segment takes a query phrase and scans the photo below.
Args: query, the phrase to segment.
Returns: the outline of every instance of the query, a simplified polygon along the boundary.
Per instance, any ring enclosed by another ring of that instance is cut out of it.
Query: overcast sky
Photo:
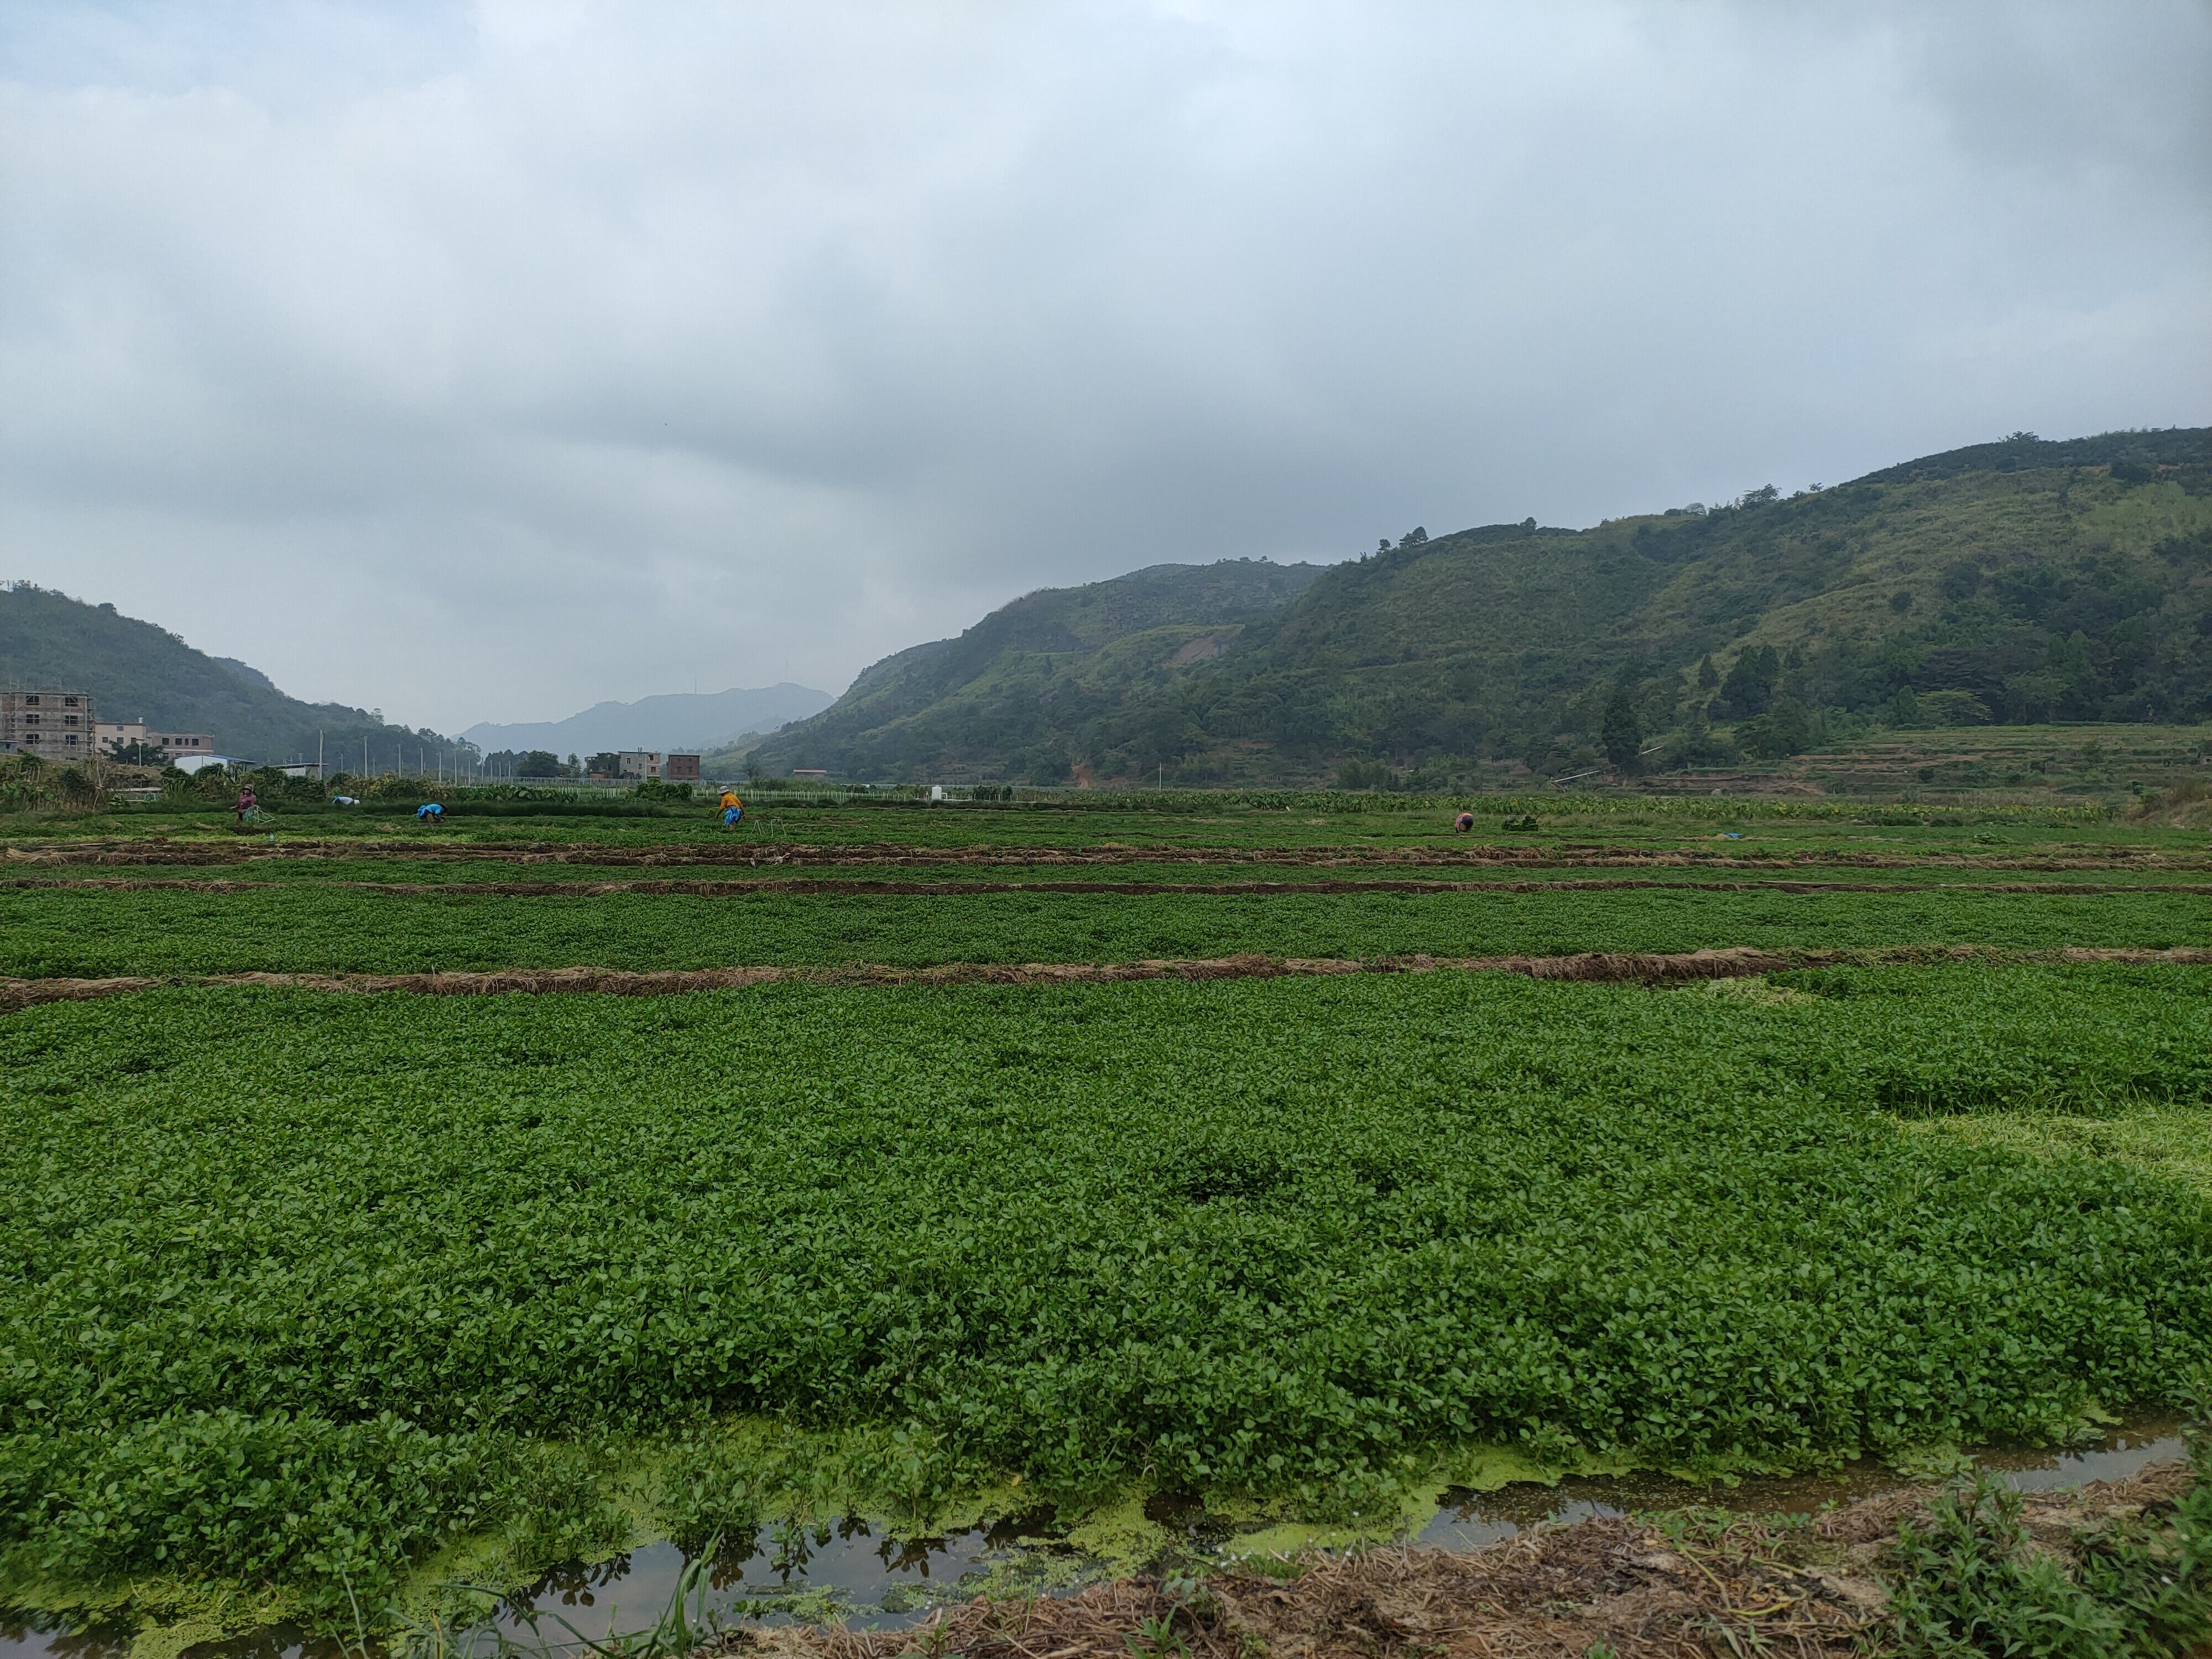
[[[1343,559],[1400,532],[1525,518],[1573,526],[1773,483],[1787,489],[2027,427],[2049,436],[2212,421],[2212,22],[2204,4],[1835,5],[914,3],[117,4],[9,3],[0,36],[0,573],[104,600],[267,670],[286,690],[439,726],[561,716],[600,699],[794,679],[835,691],[879,655],[959,629],[1018,592],[1167,561]]]

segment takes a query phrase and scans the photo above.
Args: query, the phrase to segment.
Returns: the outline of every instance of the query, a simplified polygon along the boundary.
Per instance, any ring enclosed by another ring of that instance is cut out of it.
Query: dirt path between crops
[[[2054,951],[2014,951],[1971,945],[1846,951],[1734,947],[1685,953],[1595,952],[1552,957],[1437,957],[1421,955],[1372,958],[1278,958],[1255,953],[1216,958],[1012,964],[958,963],[915,968],[862,963],[818,967],[753,966],[643,971],[579,967],[398,974],[241,973],[223,975],[88,978],[0,978],[0,1013],[52,1002],[90,1000],[167,988],[253,988],[358,994],[399,993],[457,996],[574,994],[646,996],[730,989],[784,982],[836,986],[1024,986],[1457,971],[1507,973],[1540,980],[1659,983],[1727,979],[1818,966],[1931,965],[1972,962],[2212,965],[2212,949],[2065,948]]]
[[[2212,896],[2210,883],[2091,883],[1897,882],[1671,880],[1632,878],[1502,881],[1346,878],[1319,881],[1146,882],[1040,878],[1030,880],[769,878],[731,880],[663,878],[605,881],[471,882],[419,883],[332,880],[299,884],[184,878],[0,877],[0,890],[173,891],[216,895],[333,890],[412,896],[598,897],[616,895],[713,897],[748,896],[959,896],[1029,893],[1130,896],[1177,895],[1262,897],[1359,894],[1499,895],[1638,890],[1724,893],[1774,892],[1792,895],[1952,893],[2039,896],[2151,894]]]
[[[1885,1577],[1894,1572],[1899,1524],[1926,1516],[1938,1488],[1924,1487],[1824,1512],[1805,1528],[1779,1527],[1747,1516],[1714,1527],[1665,1529],[1638,1517],[1604,1517],[1543,1528],[1470,1553],[1398,1547],[1304,1559],[1295,1577],[1228,1571],[1198,1583],[1143,1577],[1101,1584],[1069,1597],[973,1601],[935,1614],[920,1629],[866,1631],[806,1626],[738,1628],[699,1650],[694,1659],[889,1659],[914,1652],[990,1659],[1161,1659],[1185,1652],[1193,1659],[1578,1659],[1604,1652],[1622,1659],[1709,1659],[1761,1654],[1825,1659],[1884,1650],[1892,1628]],[[2079,1553],[2079,1532],[2121,1517],[2162,1517],[2193,1483],[2187,1464],[2150,1467],[2128,1480],[2025,1496],[2021,1513],[2037,1547],[2063,1564]]]
[[[1594,844],[1522,846],[1484,844],[1413,848],[1315,847],[1293,848],[1127,847],[1111,844],[1073,848],[1007,847],[920,848],[894,843],[833,845],[743,842],[683,847],[629,848],[579,843],[459,843],[426,840],[176,842],[160,839],[93,843],[46,843],[0,848],[0,865],[9,867],[131,866],[217,866],[266,860],[394,859],[583,865],[613,868],[696,866],[769,869],[811,866],[1032,867],[1138,865],[1426,867],[1672,867],[1779,870],[1802,868],[1953,868],[1988,872],[2212,871],[2212,857],[2107,849],[2071,856],[2020,858],[1960,854],[1915,855],[1816,849],[1763,858],[1692,849],[1646,850]]]

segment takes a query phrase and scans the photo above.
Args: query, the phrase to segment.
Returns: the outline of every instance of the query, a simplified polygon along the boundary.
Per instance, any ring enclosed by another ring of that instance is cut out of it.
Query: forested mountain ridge
[[[2212,716],[2212,432],[2200,428],[2047,442],[2027,434],[1904,463],[1841,486],[1784,497],[1764,489],[1720,508],[1676,508],[1574,532],[1524,522],[1404,542],[1311,577],[1296,597],[1210,633],[1206,648],[1133,631],[1103,649],[1037,636],[994,655],[1000,612],[963,636],[886,659],[825,714],[781,733],[757,757],[767,767],[819,765],[859,778],[1169,777],[1187,783],[1411,778],[1439,784],[1487,763],[1515,759],[1552,775],[1593,765],[1664,769],[1786,752],[1875,726],[2079,719],[2190,720]],[[1065,604],[1067,590],[1018,602],[1042,614]],[[948,665],[941,701],[933,702],[931,665]]]
[[[315,759],[320,742],[332,769],[359,765],[365,739],[373,766],[413,769],[424,745],[433,750],[450,741],[437,733],[390,726],[372,713],[337,704],[311,704],[285,695],[258,672],[239,661],[208,656],[154,623],[121,616],[112,605],[91,605],[26,582],[0,587],[0,651],[9,678],[15,684],[89,691],[100,722],[144,720],[155,731],[207,732],[221,752],[268,763]]]
[[[857,778],[916,775],[1062,781],[1084,764],[1078,736],[1122,709],[1162,694],[1175,674],[1229,647],[1248,625],[1291,602],[1321,574],[1321,567],[1237,559],[1205,566],[1160,565],[1076,588],[1039,590],[1000,608],[956,638],[916,646],[883,659],[863,672],[831,708],[769,738],[751,757],[766,770],[818,767]]]
[[[544,750],[558,755],[638,750],[716,749],[742,733],[758,733],[823,710],[835,700],[827,693],[784,682],[762,688],[733,688],[717,693],[670,693],[645,696],[635,702],[605,701],[562,720],[505,724],[482,722],[465,729],[462,738],[484,752]]]

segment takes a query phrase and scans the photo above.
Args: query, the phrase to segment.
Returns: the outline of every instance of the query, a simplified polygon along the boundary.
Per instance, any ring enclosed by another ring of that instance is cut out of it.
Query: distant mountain
[[[768,739],[752,758],[771,770],[816,766],[854,780],[1047,781],[1167,778],[1184,784],[1407,781],[1438,787],[1516,763],[1551,775],[1607,766],[1612,751],[1659,769],[1784,751],[1874,726],[2212,718],[2212,428],[2125,432],[2051,443],[2026,434],[1895,465],[1848,484],[1784,498],[1767,488],[1718,507],[1676,507],[1574,531],[1522,521],[1403,543],[1333,567],[1159,567],[1110,582],[1030,595],[955,639],[914,647],[872,666],[829,711]]]
[[[1322,574],[1321,567],[1237,559],[1204,566],[1160,565],[1078,588],[1040,590],[1001,608],[957,638],[914,647],[872,665],[828,711],[766,738],[750,758],[769,771],[817,767],[856,779],[933,776],[1064,780],[1080,762],[1086,730],[1120,710],[1158,695],[1191,667],[1231,647],[1248,627],[1290,604]]]
[[[99,720],[120,723],[143,719],[155,731],[208,732],[219,751],[264,762],[316,758],[320,743],[331,769],[359,766],[365,741],[374,767],[410,770],[449,738],[386,724],[369,712],[337,704],[313,704],[286,696],[245,663],[209,656],[153,623],[121,616],[112,604],[93,605],[25,583],[0,587],[0,659],[9,683],[90,691]]]
[[[510,724],[479,723],[461,734],[487,753],[540,750],[562,756],[632,749],[705,750],[720,746],[743,733],[770,730],[821,711],[833,702],[831,695],[787,682],[766,688],[731,690],[714,694],[671,694],[650,696],[635,702],[604,702],[561,721]]]

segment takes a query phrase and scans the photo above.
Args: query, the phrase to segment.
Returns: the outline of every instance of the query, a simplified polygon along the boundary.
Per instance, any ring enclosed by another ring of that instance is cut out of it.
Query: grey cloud
[[[38,416],[0,428],[5,569],[100,599],[177,592],[144,612],[305,692],[370,702],[441,726],[556,716],[603,698],[792,678],[834,688],[879,653],[957,629],[1018,591],[1172,558],[1344,556],[1402,529],[1524,517],[1568,523],[1758,484],[1826,479],[2025,424],[2051,433],[2205,420],[2212,343],[2204,80],[2212,33],[2202,8],[2075,9],[1098,5],[758,9],[514,5],[459,12],[295,8],[240,35],[231,9],[43,14],[0,40],[0,176],[11,256],[0,269],[0,370]]]

